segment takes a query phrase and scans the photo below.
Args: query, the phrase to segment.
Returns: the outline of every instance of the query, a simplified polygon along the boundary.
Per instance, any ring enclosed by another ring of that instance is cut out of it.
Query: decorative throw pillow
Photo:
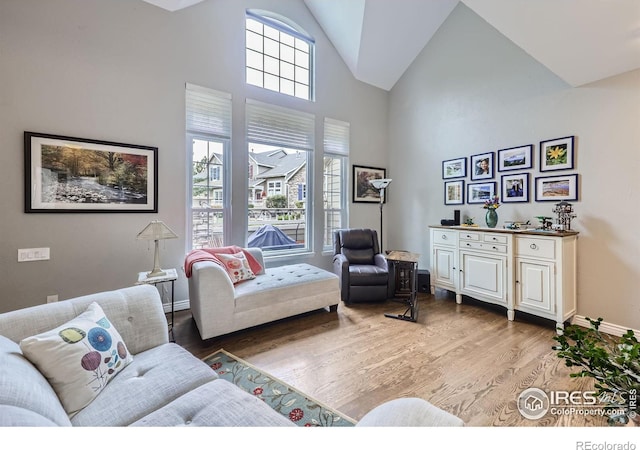
[[[232,280],[233,284],[243,281],[253,279],[256,277],[254,273],[251,269],[248,261],[243,252],[241,251],[234,254],[217,254],[216,257],[221,261]]]
[[[132,361],[132,357],[120,335],[105,315],[101,307],[96,303],[92,303],[85,312],[68,322],[52,330],[22,340],[19,344],[24,356],[46,377],[56,393],[68,415],[73,416],[90,403],[116,374]]]

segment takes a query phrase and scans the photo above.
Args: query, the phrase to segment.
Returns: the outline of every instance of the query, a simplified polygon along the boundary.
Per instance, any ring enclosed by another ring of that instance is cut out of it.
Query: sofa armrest
[[[209,261],[203,261],[193,264],[192,275],[188,280],[190,309],[202,339],[206,339],[215,335],[216,330],[233,316],[235,304],[235,291],[232,281],[225,269],[217,263]]]
[[[378,406],[366,414],[357,424],[357,426],[400,427],[438,427],[464,426],[464,422],[459,418],[433,405],[425,400],[418,398],[398,398],[382,404]]]

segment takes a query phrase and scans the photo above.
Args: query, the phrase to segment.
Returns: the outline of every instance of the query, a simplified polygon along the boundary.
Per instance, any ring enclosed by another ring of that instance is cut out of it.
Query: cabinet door
[[[446,289],[455,290],[456,286],[455,279],[457,275],[456,270],[456,261],[455,259],[456,253],[455,249],[437,246],[433,246],[433,268],[431,277],[434,277],[433,285]]]
[[[471,297],[507,306],[506,287],[506,256],[493,255],[489,254],[466,251],[460,251],[460,292]]]
[[[516,288],[516,308],[525,311],[533,313],[545,313],[546,316],[555,312],[554,288],[555,272],[555,264],[551,262],[540,261],[516,258],[516,280],[515,284]]]

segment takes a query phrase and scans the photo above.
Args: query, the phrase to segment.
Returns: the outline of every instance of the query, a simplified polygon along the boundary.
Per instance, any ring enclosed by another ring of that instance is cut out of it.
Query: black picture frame
[[[529,202],[529,182],[530,174],[525,172],[526,173],[521,173],[502,175],[501,180],[501,201],[504,203],[512,203]]]
[[[449,181],[444,183],[444,205],[460,205],[464,204],[465,184],[464,180],[455,180],[453,181]]]
[[[25,213],[156,213],[158,209],[158,147],[153,147],[25,131],[24,136],[24,163]]]
[[[494,179],[494,152],[487,152],[480,154],[472,155],[470,158],[470,166],[471,180],[475,180]],[[486,169],[483,164],[486,161]]]
[[[352,201],[355,203],[380,203],[380,191],[374,188],[370,183],[371,180],[378,179],[382,179],[386,178],[386,170],[387,169],[367,166],[353,165],[352,170],[353,170],[352,177],[353,182],[352,191]],[[388,188],[386,188],[383,203],[385,203],[388,196]]]
[[[556,171],[563,170],[569,170],[574,169],[574,160],[575,156],[574,145],[574,136],[567,136],[565,137],[542,141],[540,142],[539,155],[539,168],[540,172]]]
[[[578,192],[578,174],[574,174],[558,175],[554,176],[538,177],[535,178],[535,202],[544,202],[549,201],[553,202],[566,201],[577,201],[579,197]]]
[[[497,168],[498,172],[514,171],[519,170],[529,169],[533,167],[533,144],[503,149],[497,151]]]
[[[466,177],[467,173],[467,157],[455,158],[457,159],[446,160],[442,162],[442,179],[447,179],[462,178]]]
[[[488,182],[468,183],[467,186],[467,204],[483,204],[487,200],[493,197],[496,193],[496,181],[492,181]]]

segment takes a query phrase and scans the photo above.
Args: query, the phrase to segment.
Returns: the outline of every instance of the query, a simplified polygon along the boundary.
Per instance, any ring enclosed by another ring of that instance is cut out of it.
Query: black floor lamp
[[[385,190],[388,186],[391,183],[392,179],[374,179],[369,181],[372,186],[380,192],[380,202],[379,206],[380,210],[380,250],[383,254],[383,206],[384,202]]]

